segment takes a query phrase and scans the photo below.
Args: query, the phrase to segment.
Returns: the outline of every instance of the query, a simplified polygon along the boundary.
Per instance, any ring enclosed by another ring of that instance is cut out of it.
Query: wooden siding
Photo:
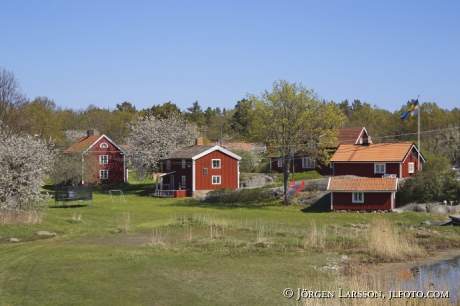
[[[291,173],[306,172],[315,170],[322,175],[332,175],[333,173],[333,169],[328,165],[318,165],[314,168],[302,168],[302,157],[295,157],[294,161],[291,163],[290,170]],[[283,173],[283,169],[282,167],[278,167],[278,158],[274,157],[272,157],[270,163],[271,161],[271,170],[275,171],[279,173]]]
[[[350,175],[354,175],[364,177],[382,177],[383,174],[379,173],[374,173],[374,167],[375,163],[368,163],[334,162],[334,176]],[[385,163],[385,174],[395,174],[399,179],[399,163]]]
[[[195,161],[195,190],[211,190],[223,188],[228,188],[235,189],[239,187],[238,176],[238,160],[235,159],[219,151],[214,151],[196,160]],[[212,159],[221,159],[221,169],[212,169]],[[215,185],[212,184],[212,175],[221,175],[221,184]],[[208,175],[203,174],[203,169],[208,168]]]
[[[418,171],[418,154],[416,149],[414,148],[416,147],[412,147],[411,151],[408,154],[408,155],[402,164],[402,177],[405,178],[411,177],[413,175]],[[414,173],[409,173],[409,163],[410,163],[413,162],[414,164]],[[415,153],[414,155],[413,157],[413,153]]]
[[[392,192],[364,192],[364,203],[352,203],[352,192],[332,192],[332,210],[391,210],[391,204]]]
[[[91,154],[85,155],[85,160],[90,160],[94,167],[95,171],[94,176],[95,180],[103,184],[125,183],[125,172],[124,155],[122,155],[118,148],[117,148],[110,142],[106,138],[102,138],[92,146],[87,152]],[[99,155],[108,155],[108,164],[99,164]],[[100,179],[100,170],[108,170],[108,179]],[[105,143],[109,146],[106,148],[101,148],[100,145],[101,143]]]
[[[182,159],[171,159],[171,168],[169,169],[166,168],[166,161],[162,161],[163,172],[171,172],[175,171],[174,176],[174,187],[176,190],[179,189],[179,185],[180,185],[182,180],[182,176],[185,175],[186,177],[186,184],[185,189],[182,185],[180,189],[184,189],[187,191],[187,195],[191,195],[192,189],[192,159],[185,159],[186,163],[185,168],[182,168]],[[163,184],[167,184],[170,185],[170,175],[163,176]]]

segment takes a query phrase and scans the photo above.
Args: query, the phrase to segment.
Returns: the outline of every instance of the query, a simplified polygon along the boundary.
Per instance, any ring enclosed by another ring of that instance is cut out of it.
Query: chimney
[[[87,137],[93,136],[94,134],[94,130],[87,130]]]
[[[197,138],[196,141],[195,145],[200,145],[201,147],[204,143],[203,142],[203,138]]]

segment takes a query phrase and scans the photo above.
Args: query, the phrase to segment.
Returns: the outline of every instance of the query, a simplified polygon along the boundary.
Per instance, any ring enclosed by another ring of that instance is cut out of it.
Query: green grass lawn
[[[6,225],[0,227],[0,305],[294,305],[294,301],[282,297],[283,288],[301,288],[302,277],[327,281],[332,275],[319,269],[344,253],[366,258],[366,244],[360,237],[351,235],[355,224],[369,224],[376,214],[314,212],[300,205],[285,207],[278,201],[232,205],[199,202],[192,199],[163,199],[147,197],[149,185],[139,183],[123,187],[125,202],[116,197],[111,202],[106,189],[95,191],[92,206],[56,206],[52,201],[43,211],[43,220],[40,224],[28,226]],[[420,213],[378,214],[388,219],[403,232],[409,232],[410,226],[419,226],[421,221],[440,219],[447,217]],[[303,241],[312,228],[312,223],[327,229],[328,235],[325,248],[303,247]],[[422,245],[438,240],[448,245],[460,241],[458,228],[442,228],[446,241],[431,236],[419,238]],[[50,238],[40,238],[34,234],[39,230],[55,231],[58,235]],[[22,241],[16,245],[7,241],[13,236]]]

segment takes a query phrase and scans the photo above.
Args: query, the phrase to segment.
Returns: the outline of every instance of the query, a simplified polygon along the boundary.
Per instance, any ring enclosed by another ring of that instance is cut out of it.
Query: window
[[[104,142],[105,143],[101,143],[100,145],[100,148],[108,148],[108,144]]]
[[[282,158],[278,158],[278,167],[283,167],[283,159]]]
[[[364,203],[364,194],[361,192],[353,192],[353,196],[352,201],[354,203]]]
[[[182,169],[185,169],[186,167],[186,163],[185,159],[182,159]]]
[[[171,169],[171,162],[172,161],[168,160],[166,162],[166,169],[169,170]]]
[[[315,168],[316,164],[315,166],[315,160],[311,158],[305,157],[303,157],[302,160],[302,168]]]
[[[100,170],[100,179],[108,179],[108,170]]]
[[[410,173],[414,173],[414,162],[409,162],[408,165],[408,172]]]
[[[220,185],[221,183],[221,176],[219,175],[213,175],[212,178],[212,184],[215,185]]]
[[[217,169],[221,168],[221,160],[219,159],[212,159],[212,167],[213,169]]]
[[[206,175],[208,174],[208,168],[204,168],[203,170],[203,174]]]
[[[104,165],[108,164],[108,155],[100,155],[99,165],[100,164],[104,164]]]
[[[186,185],[186,177],[187,176],[183,175],[181,180],[181,184],[184,188]]]
[[[375,169],[374,173],[380,173],[384,174],[385,172],[385,164],[373,164],[375,165]]]

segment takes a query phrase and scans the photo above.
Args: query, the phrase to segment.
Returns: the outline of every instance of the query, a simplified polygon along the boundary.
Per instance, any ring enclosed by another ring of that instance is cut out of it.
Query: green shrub
[[[293,173],[289,175],[289,181],[296,180],[303,180],[318,179],[322,178],[322,175],[318,173],[318,172],[314,170],[315,171],[301,172]],[[284,175],[281,174],[277,179],[278,182],[283,182],[284,178]]]
[[[212,191],[207,194],[206,201],[214,203],[232,203],[255,202],[260,201],[271,197],[270,191],[267,189],[258,188],[250,189],[227,189],[219,189]]]

